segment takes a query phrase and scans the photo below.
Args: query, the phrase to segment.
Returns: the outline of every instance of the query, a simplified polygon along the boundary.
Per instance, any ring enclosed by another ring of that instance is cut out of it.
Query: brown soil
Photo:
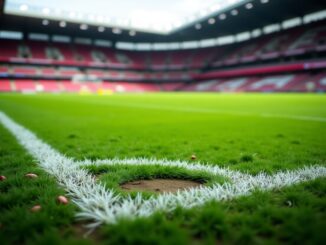
[[[123,190],[128,191],[147,191],[161,193],[167,192],[172,193],[176,192],[179,190],[183,190],[185,189],[198,187],[202,185],[202,183],[200,183],[193,181],[188,180],[172,179],[155,179],[151,180],[141,180],[124,183],[125,184],[120,185]]]

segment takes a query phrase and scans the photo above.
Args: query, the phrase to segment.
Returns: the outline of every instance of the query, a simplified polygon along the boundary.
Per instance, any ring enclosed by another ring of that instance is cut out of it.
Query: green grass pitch
[[[212,94],[172,93],[154,94],[118,94],[110,96],[74,95],[34,95],[0,94],[0,110],[33,132],[40,138],[60,152],[77,160],[87,159],[124,158],[139,157],[189,161],[192,154],[197,156],[196,162],[212,164],[254,174],[264,171],[270,174],[280,170],[294,169],[308,165],[326,165],[326,99],[325,95],[307,94]],[[77,208],[73,203],[63,206],[56,203],[56,197],[66,193],[52,177],[39,168],[36,161],[21,147],[13,136],[0,123],[0,174],[8,178],[0,183],[0,244],[221,244],[323,244],[326,239],[324,230],[326,226],[326,181],[322,178],[275,191],[256,191],[251,195],[223,202],[209,202],[200,207],[187,210],[179,208],[170,213],[156,213],[150,217],[133,220],[123,220],[113,225],[103,225],[86,238],[82,236],[87,230],[82,226],[86,224],[75,219]],[[140,178],[173,177],[207,181],[208,186],[213,178],[218,182],[229,181],[222,177],[213,177],[206,173],[193,173],[180,169],[146,167],[88,167],[90,172],[101,175],[98,181],[124,195],[119,188],[119,183]],[[23,177],[28,172],[38,173],[39,178],[30,180]],[[29,211],[36,204],[41,204],[42,210],[36,213]]]

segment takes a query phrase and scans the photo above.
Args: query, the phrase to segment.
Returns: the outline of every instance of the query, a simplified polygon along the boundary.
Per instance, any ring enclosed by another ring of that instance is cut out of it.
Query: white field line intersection
[[[72,201],[81,209],[77,214],[77,218],[91,221],[89,228],[94,228],[103,223],[115,223],[121,218],[125,218],[132,219],[138,217],[147,217],[157,211],[171,212],[177,207],[190,208],[201,205],[210,200],[221,201],[229,200],[239,196],[248,195],[257,189],[264,190],[271,190],[280,188],[326,176],[326,167],[317,165],[304,167],[296,170],[278,172],[272,175],[261,173],[254,176],[211,165],[189,163],[184,161],[175,161],[137,158],[127,159],[114,159],[77,161],[63,155],[41,140],[32,132],[15,122],[5,114],[0,111],[0,122],[15,136],[18,141],[38,162],[41,167],[47,172],[55,177],[60,185],[64,187]],[[191,170],[199,170],[206,171],[212,174],[221,175],[228,177],[230,182],[222,184],[217,183],[211,187],[202,187],[189,189],[172,194],[162,194],[156,197],[152,197],[148,199],[143,199],[140,193],[134,200],[131,197],[123,198],[115,193],[111,190],[107,190],[102,184],[97,183],[92,175],[87,171],[80,167],[91,164],[100,165],[117,165],[121,164],[130,165],[158,165],[182,167]]]

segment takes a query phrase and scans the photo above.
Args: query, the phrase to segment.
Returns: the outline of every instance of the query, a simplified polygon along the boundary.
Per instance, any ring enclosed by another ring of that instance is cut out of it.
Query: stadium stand
[[[23,80],[25,81],[20,81],[13,84],[14,85],[13,88],[14,86],[14,91],[19,92],[29,93],[30,92],[36,92],[36,85],[34,81],[32,80]]]
[[[36,59],[44,60],[48,58],[46,54],[47,44],[43,42],[39,42],[35,41],[31,42],[32,41],[28,41],[26,44],[26,45],[30,51],[31,55],[31,58]]]
[[[45,80],[47,81],[39,81],[38,83],[37,90],[41,92],[47,92],[56,93],[61,91],[59,84],[58,85],[57,81]]]
[[[34,91],[55,92],[63,92],[94,91],[107,88],[117,92],[130,91],[213,91],[240,92],[244,91],[257,92],[281,92],[285,91],[302,92],[325,92],[325,74],[322,70],[326,68],[325,52],[326,48],[326,30],[325,21],[320,21],[306,26],[302,26],[260,37],[243,42],[216,47],[169,51],[127,51],[89,45],[66,43],[32,41],[0,40],[0,71],[1,91],[30,92]],[[104,86],[92,83],[92,81],[103,81]],[[80,84],[75,82],[81,80]]]
[[[0,91],[3,92],[8,92],[12,91],[11,84],[10,86],[10,81],[8,80],[0,80]]]

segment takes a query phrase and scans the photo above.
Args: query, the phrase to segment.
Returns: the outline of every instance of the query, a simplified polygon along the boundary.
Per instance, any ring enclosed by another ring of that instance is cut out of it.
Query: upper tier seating
[[[46,54],[46,48],[48,47],[47,43],[43,42],[32,41],[28,41],[26,44],[27,48],[28,46],[31,53],[31,58],[36,59],[48,59],[47,55]]]
[[[203,68],[207,65],[214,66],[219,66],[232,65],[282,57],[294,56],[326,50],[326,27],[325,22],[311,23],[308,27],[303,26],[249,40],[245,42],[237,43],[218,47],[183,50],[155,51],[130,51],[116,50],[112,48],[99,47],[88,45],[84,45],[68,43],[29,41],[0,40],[0,60],[9,60],[26,58],[28,62],[54,61],[72,65],[78,65],[82,64],[88,66],[104,64],[112,68],[131,69],[139,69],[150,68],[155,70],[176,69],[190,68],[197,69]]]
[[[18,47],[19,43],[18,41],[8,40],[1,40],[0,38],[0,60],[3,59],[9,59],[14,57],[18,57]]]

